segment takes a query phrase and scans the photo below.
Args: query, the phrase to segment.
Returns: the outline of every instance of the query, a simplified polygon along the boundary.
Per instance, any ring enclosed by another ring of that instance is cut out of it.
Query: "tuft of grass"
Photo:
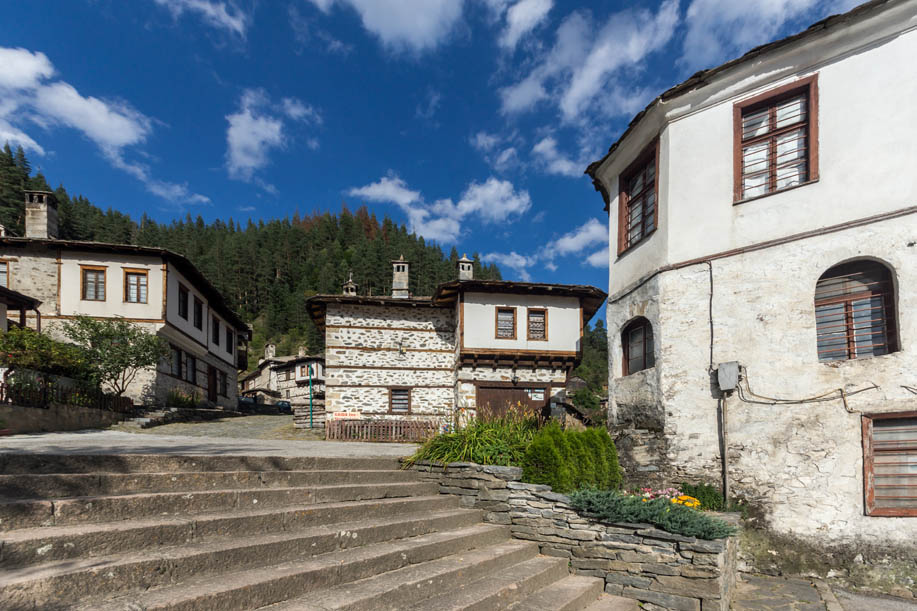
[[[571,505],[578,511],[587,513],[602,521],[608,522],[649,523],[667,532],[704,539],[719,539],[733,535],[738,531],[724,521],[683,505],[672,503],[670,499],[662,497],[650,500],[646,500],[638,496],[622,494],[615,491],[606,491],[591,489],[575,491],[571,496]]]
[[[440,434],[430,439],[413,455],[405,462],[405,466],[409,466],[419,461],[429,461],[446,464],[453,462],[472,462],[485,465],[512,466],[521,465],[527,448],[532,441],[538,428],[538,421],[536,417],[512,414],[503,417],[485,421],[477,419],[472,420],[467,426],[453,433]]]

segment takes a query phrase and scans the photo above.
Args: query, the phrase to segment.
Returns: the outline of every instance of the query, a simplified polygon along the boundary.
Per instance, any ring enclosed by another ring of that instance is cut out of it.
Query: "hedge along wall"
[[[667,533],[646,524],[604,524],[577,514],[569,505],[569,497],[551,491],[550,486],[521,483],[522,469],[515,467],[485,466],[469,463],[451,463],[445,466],[420,462],[411,468],[422,473],[424,478],[440,482],[440,493],[460,495],[462,506],[485,510],[485,521],[510,526],[513,537],[538,542],[542,554],[570,558],[571,572],[604,578],[606,592],[681,611],[728,611],[735,583],[737,543],[736,537],[709,541]]]

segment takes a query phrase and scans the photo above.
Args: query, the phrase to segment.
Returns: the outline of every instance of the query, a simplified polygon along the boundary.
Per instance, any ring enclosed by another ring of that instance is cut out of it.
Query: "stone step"
[[[538,590],[561,580],[569,574],[567,558],[539,556],[511,566],[499,572],[425,600],[409,608],[416,611],[434,609],[445,611],[452,610],[483,611],[505,609],[510,605],[523,599]]]
[[[580,611],[596,601],[604,592],[604,580],[600,578],[574,575],[569,575],[539,590],[508,608],[514,611]]]
[[[88,454],[70,455],[0,453],[0,473],[7,474],[115,473],[159,473],[225,471],[287,471],[332,470],[394,470],[400,467],[400,459],[388,457],[370,457],[362,458],[253,456],[230,455],[213,456],[205,455]]]
[[[139,587],[143,589],[158,588],[231,571],[244,571],[278,563],[310,563],[316,556],[344,552],[354,552],[366,545],[396,542],[443,531],[459,532],[463,529],[480,527],[480,513],[457,509],[421,515],[413,514],[381,520],[366,520],[313,527],[294,532],[231,538],[226,537],[211,541],[155,550],[145,550],[106,557],[60,561],[6,571],[0,577],[0,609],[15,608],[30,603],[42,609],[59,601],[76,601],[99,596],[110,597]]]
[[[536,543],[511,540],[391,571],[362,580],[312,592],[302,597],[267,607],[265,611],[378,611],[404,609],[434,595],[502,571],[508,567],[535,557],[539,551]]]
[[[227,572],[214,576],[194,578],[177,585],[140,592],[103,603],[91,600],[82,602],[77,610],[112,611],[128,609],[187,611],[219,610],[224,611],[256,609],[303,595],[314,590],[360,580],[379,574],[507,540],[509,534],[505,527],[482,524],[463,529],[429,534],[402,540],[378,543],[321,555],[310,559],[285,562],[254,569]]]
[[[304,486],[404,482],[418,481],[418,475],[411,471],[391,469],[386,471],[370,470],[251,471],[231,471],[156,473],[89,473],[0,475],[0,494],[11,499],[55,499],[86,496],[119,495],[147,492],[161,492],[248,489],[267,487],[300,487]]]
[[[186,492],[141,493],[131,495],[78,497],[59,500],[21,500],[0,502],[0,532],[28,527],[119,521],[153,516],[182,515],[265,507],[265,508],[410,496],[425,496],[437,494],[439,486],[431,482],[397,482],[399,483],[315,486],[307,488],[272,488]]]
[[[603,594],[599,599],[586,607],[584,611],[640,611],[642,608],[637,600],[630,598],[626,598],[607,594]]]
[[[5,532],[0,537],[0,568],[9,569],[61,560],[96,557],[165,546],[205,541],[220,537],[237,537],[295,531],[309,527],[368,519],[378,520],[410,514],[439,512],[458,508],[458,499],[445,495],[423,496],[298,506],[282,508],[199,514],[195,516],[157,517],[110,523],[28,528]]]

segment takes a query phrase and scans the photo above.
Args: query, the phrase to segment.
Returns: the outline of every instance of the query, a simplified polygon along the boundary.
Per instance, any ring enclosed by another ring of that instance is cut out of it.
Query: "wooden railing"
[[[27,407],[47,408],[54,404],[76,407],[80,407],[125,413],[132,412],[134,405],[130,398],[107,394],[97,391],[89,391],[42,383],[25,385],[0,383],[0,402]]]
[[[358,420],[328,420],[325,427],[327,440],[360,441],[391,442],[422,442],[436,434],[439,427],[438,422],[426,420],[377,420],[362,419]]]

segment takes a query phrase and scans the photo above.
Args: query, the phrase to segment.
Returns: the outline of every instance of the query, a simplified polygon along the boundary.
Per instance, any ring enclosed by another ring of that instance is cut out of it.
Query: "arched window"
[[[643,317],[639,317],[628,324],[622,331],[623,363],[623,372],[625,376],[654,366],[655,362],[654,356],[653,335],[652,327],[649,321]]]
[[[894,313],[895,309],[894,289],[889,269],[880,263],[872,261],[856,261],[835,266],[823,274],[816,284],[815,299],[817,350],[819,361],[827,362],[883,355],[897,350],[897,338]]]

